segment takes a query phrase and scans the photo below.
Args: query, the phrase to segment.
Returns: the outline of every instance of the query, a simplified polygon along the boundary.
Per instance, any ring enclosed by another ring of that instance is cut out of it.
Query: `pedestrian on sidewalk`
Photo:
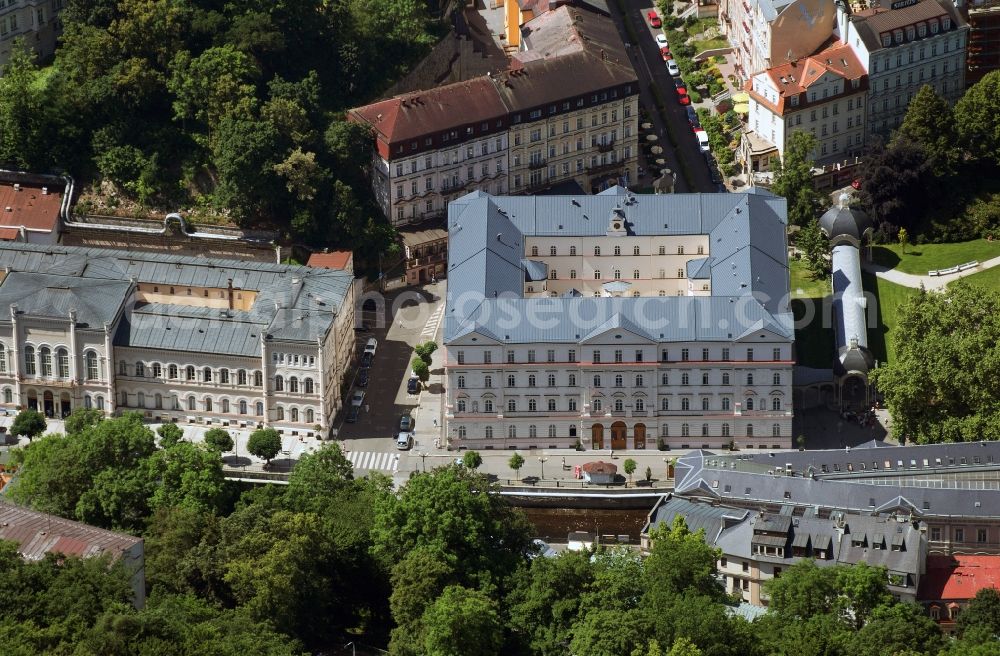
[[[435,418],[433,420],[433,425],[435,428],[438,427],[438,420],[439,419]]]

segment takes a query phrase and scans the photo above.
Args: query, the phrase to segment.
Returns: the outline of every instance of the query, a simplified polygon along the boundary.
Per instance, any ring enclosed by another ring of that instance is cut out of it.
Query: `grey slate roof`
[[[794,334],[788,299],[785,200],[765,193],[634,195],[617,186],[595,196],[491,196],[479,190],[452,202],[449,207],[449,281],[445,327],[446,344],[473,331],[509,343],[542,341],[574,343],[609,321],[627,322],[631,331],[650,341],[735,340],[764,329],[791,340]],[[612,211],[623,214],[630,236],[709,235],[710,253],[698,270],[699,277],[711,277],[712,297],[595,298],[589,297],[523,298],[523,281],[540,279],[534,265],[524,261],[525,236],[605,236]],[[526,317],[528,312],[539,312],[553,320],[540,330],[527,321],[509,321],[509,316]]]
[[[1000,517],[1000,489],[981,489],[973,480],[964,487],[961,481],[948,481],[953,487],[923,487],[910,482],[906,476],[900,476],[891,484],[873,484],[872,477],[904,473],[917,476],[925,456],[929,462],[923,469],[924,477],[943,471],[976,471],[973,456],[979,448],[980,469],[996,468],[1000,458],[995,457],[1000,446],[994,443],[866,449],[867,454],[857,455],[857,448],[849,452],[856,473],[862,462],[878,462],[878,472],[869,471],[865,479],[855,473],[836,478],[819,474],[822,466],[816,465],[806,473],[806,458],[811,452],[784,452],[734,456],[718,455],[705,451],[694,451],[680,458],[675,468],[676,493],[683,496],[711,499],[757,507],[762,504],[833,509],[857,513],[890,513],[898,511],[918,517]],[[942,467],[935,468],[935,461],[942,455],[921,456],[921,450],[932,454],[936,448],[954,454],[944,456]],[[786,463],[792,464],[792,475],[780,474]],[[907,459],[905,449],[916,449]],[[888,459],[892,471],[886,471],[884,464]],[[900,455],[889,455],[888,451],[898,451]],[[834,455],[837,451],[817,452]],[[963,457],[967,464],[960,464]]]
[[[16,304],[20,313],[31,316],[68,318],[71,310],[76,310],[76,322],[100,329],[104,324],[113,322],[129,294],[130,283],[126,281],[95,279],[82,279],[70,276],[33,273],[10,272],[0,286],[0,309]],[[9,316],[6,312],[0,317],[9,320]]]
[[[246,261],[61,246],[49,246],[0,242],[0,267],[11,269],[0,287],[0,307],[15,302],[24,313],[46,312],[65,317],[70,307],[76,307],[79,321],[91,323],[111,322],[124,302],[132,279],[141,284],[226,288],[231,280],[234,289],[257,291],[255,302],[249,312],[231,311],[224,317],[218,309],[170,305],[142,305],[128,310],[115,335],[116,345],[208,352],[246,356],[260,354],[260,333],[275,340],[316,341],[328,331],[351,289],[353,276],[345,271]]]
[[[868,232],[873,229],[873,223],[866,213],[860,210],[853,209],[845,205],[843,206],[838,205],[830,208],[820,217],[820,227],[830,240],[845,236],[850,237],[856,243]]]

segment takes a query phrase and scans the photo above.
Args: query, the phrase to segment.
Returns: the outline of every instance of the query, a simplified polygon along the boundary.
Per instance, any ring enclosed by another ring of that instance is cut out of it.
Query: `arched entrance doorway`
[[[619,421],[612,424],[611,429],[611,448],[622,450],[626,449],[627,427],[624,422]]]
[[[70,397],[68,393],[63,392],[60,396],[60,415],[64,418],[68,416],[71,412],[71,404]]]
[[[603,449],[603,424],[594,424],[592,427],[592,449]]]
[[[45,416],[52,419],[55,415],[54,397],[51,391],[47,390],[43,392],[43,411]]]
[[[646,428],[644,424],[640,423],[634,426],[634,449],[646,449]]]

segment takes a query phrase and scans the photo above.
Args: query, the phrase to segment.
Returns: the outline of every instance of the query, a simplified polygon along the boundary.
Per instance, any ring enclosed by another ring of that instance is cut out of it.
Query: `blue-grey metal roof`
[[[259,353],[259,333],[273,339],[314,342],[328,332],[350,291],[354,277],[346,271],[313,268],[302,266],[153,253],[0,242],[0,266],[11,271],[0,286],[0,306],[16,302],[23,312],[48,311],[65,317],[71,307],[77,309],[79,322],[109,321],[118,313],[132,280],[139,283],[179,287],[202,287],[227,288],[231,281],[233,289],[256,291],[255,303],[248,312],[231,311],[223,317],[218,310],[196,307],[147,305],[137,307],[115,336],[119,344],[245,355]],[[139,334],[166,321],[171,328],[152,335]],[[48,280],[58,273],[60,281]]]
[[[874,359],[867,346],[867,301],[862,284],[859,249],[852,245],[842,244],[834,247],[832,252],[833,304],[835,339],[838,355],[834,366],[838,374],[853,372],[867,373],[874,363]]]
[[[790,340],[794,334],[792,316],[788,307],[788,287],[785,200],[766,193],[635,195],[617,186],[595,196],[494,196],[478,191],[458,199],[449,205],[449,280],[444,341],[449,342],[474,331],[512,343],[541,341],[574,342],[618,314],[631,323],[636,333],[653,341],[736,340],[758,331],[770,331]],[[709,235],[711,257],[699,259],[698,277],[712,277],[712,296],[679,297],[593,298],[571,295],[554,298],[523,298],[523,281],[540,279],[541,270],[523,256],[525,236],[606,236],[611,214],[623,217],[629,235]],[[539,325],[510,319],[542,310],[551,320]]]
[[[126,281],[95,279],[82,279],[70,276],[33,273],[11,272],[4,279],[0,289],[0,307],[18,306],[18,312],[29,316],[56,317],[67,320],[71,310],[75,310],[77,323],[97,328],[114,321],[129,295],[130,283]],[[9,321],[9,314],[0,318]]]

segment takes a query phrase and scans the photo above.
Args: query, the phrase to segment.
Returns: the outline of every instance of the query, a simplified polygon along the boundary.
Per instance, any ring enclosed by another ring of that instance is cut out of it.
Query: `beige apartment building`
[[[521,50],[512,56],[508,70],[429,90],[403,95],[351,110],[348,119],[370,125],[377,141],[372,170],[372,184],[381,209],[396,226],[442,217],[451,201],[475,189],[493,194],[530,193],[570,181],[587,191],[636,180],[638,161],[638,82],[611,18],[581,7],[562,6],[539,15],[524,26]]]
[[[246,427],[268,425],[297,434],[326,434],[341,404],[341,387],[354,352],[354,318],[355,290],[353,272],[249,262],[82,248],[0,243],[0,263],[6,270],[0,289],[0,304],[9,308],[9,315],[0,320],[0,404],[9,411],[32,407],[51,417],[62,417],[79,407],[97,408],[111,414],[137,410],[150,420]]]
[[[842,42],[803,59],[783,64],[753,75],[745,87],[750,96],[749,127],[753,134],[744,136],[744,143],[749,144],[756,137],[774,145],[782,158],[791,135],[796,131],[808,131],[816,138],[815,161],[819,163],[842,160],[860,153],[866,144],[866,121],[867,74],[851,48]]]
[[[25,46],[35,52],[39,59],[45,60],[51,58],[54,54],[58,38],[62,32],[62,25],[58,15],[66,5],[65,0],[4,0],[0,5],[0,68],[9,61],[13,45],[16,39],[20,38]]]

